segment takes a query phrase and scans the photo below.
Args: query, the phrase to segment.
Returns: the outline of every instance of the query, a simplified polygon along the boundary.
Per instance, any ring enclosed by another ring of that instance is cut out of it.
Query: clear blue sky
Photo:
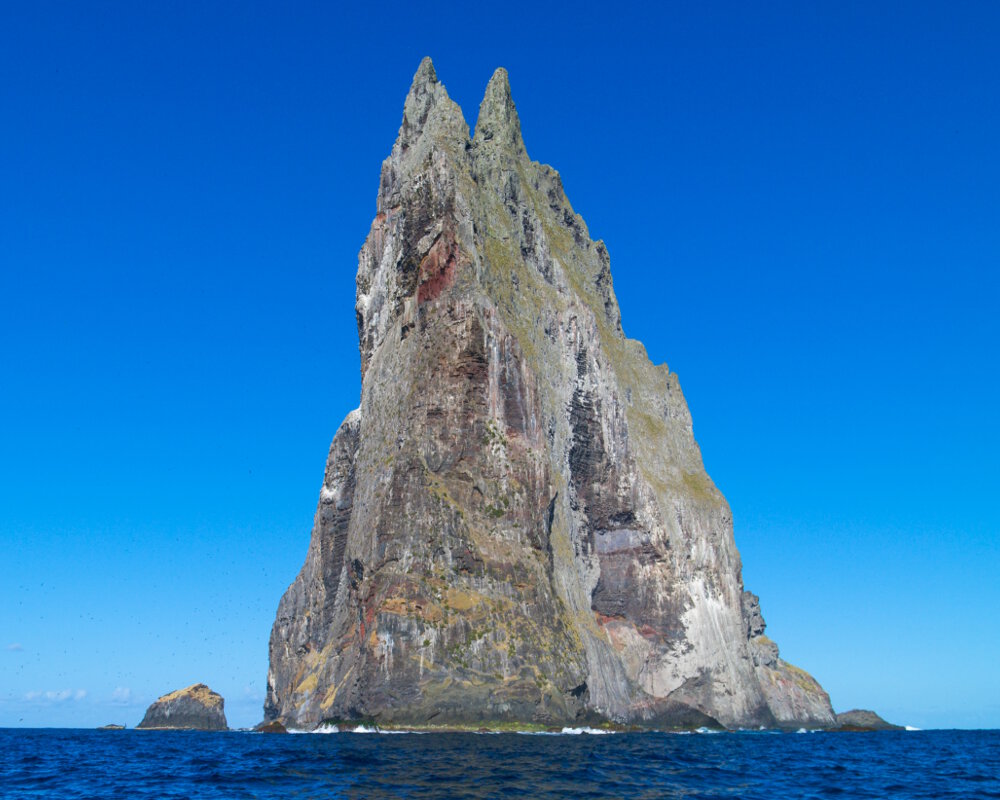
[[[0,726],[136,724],[157,695],[200,680],[224,694],[231,725],[251,725],[261,718],[269,630],[279,597],[303,562],[329,440],[360,394],[353,304],[356,258],[373,214],[380,166],[395,137],[408,84],[426,54],[471,124],[493,68],[507,66],[530,155],[560,170],[571,202],[608,246],[626,332],[680,375],[709,472],[732,504],[747,587],[760,594],[769,629],[787,659],[815,673],[839,709],[871,706],[893,721],[924,727],[1000,727],[1000,477],[998,267],[1000,253],[1000,5],[993,3],[760,3],[375,5],[349,13],[330,3],[39,3],[3,4],[0,32]]]

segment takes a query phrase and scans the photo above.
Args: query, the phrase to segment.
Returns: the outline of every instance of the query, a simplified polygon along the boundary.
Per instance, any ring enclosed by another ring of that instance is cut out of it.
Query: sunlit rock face
[[[835,727],[838,723],[828,695],[811,675],[780,658],[778,645],[764,635],[766,624],[760,611],[759,598],[751,592],[744,592],[743,605],[751,656],[755,666],[755,670],[769,708],[778,727],[798,728],[804,726],[819,728]]]
[[[199,683],[164,695],[150,705],[136,729],[165,730],[228,730],[227,722],[224,712],[224,699],[204,684]]]
[[[265,718],[306,729],[327,720],[375,720],[403,725],[516,723],[567,724],[604,720],[660,727],[720,724],[727,727],[774,725],[770,688],[763,690],[743,613],[743,585],[729,507],[705,472],[679,381],[664,365],[652,365],[641,343],[624,337],[605,244],[594,241],[566,198],[557,172],[528,158],[505,70],[497,69],[487,88],[473,135],[426,58],[413,79],[397,141],[382,168],[375,219],[358,259],[356,306],[362,373],[361,406],[346,416],[331,445],[306,563],[281,601],[272,633]]]

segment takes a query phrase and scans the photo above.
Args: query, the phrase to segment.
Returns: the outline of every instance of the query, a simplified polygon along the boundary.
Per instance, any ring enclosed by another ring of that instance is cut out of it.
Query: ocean
[[[1000,798],[1000,731],[927,731],[860,733],[725,733],[679,734],[639,733],[545,735],[445,733],[413,734],[352,733],[276,735],[241,732],[217,733],[70,730],[66,729],[0,729],[0,797],[7,798],[455,798],[795,798]]]

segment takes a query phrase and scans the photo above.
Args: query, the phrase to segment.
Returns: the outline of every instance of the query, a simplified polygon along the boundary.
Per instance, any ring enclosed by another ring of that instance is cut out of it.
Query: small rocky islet
[[[361,365],[361,405],[346,415],[331,443],[305,564],[281,600],[271,634],[264,726],[309,730],[324,725],[463,730],[587,726],[624,729],[757,728],[858,729],[862,718],[837,719],[826,692],[812,676],[780,658],[778,646],[767,636],[758,596],[744,589],[730,507],[705,470],[679,380],[665,365],[653,365],[640,342],[626,338],[612,283],[608,250],[571,207],[557,171],[528,158],[506,71],[498,68],[488,84],[473,133],[426,58],[408,90],[397,140],[382,167],[374,221],[359,256],[355,306]]]
[[[253,730],[260,733],[275,734],[285,734],[289,732],[282,723],[276,720],[260,722]]]
[[[836,724],[831,730],[846,732],[898,731],[906,730],[901,726],[889,723],[876,713],[870,710],[853,709],[849,711],[836,714]]]
[[[202,683],[197,683],[185,688],[174,691],[162,696],[149,706],[142,721],[136,727],[140,730],[182,730],[225,731],[229,729],[224,711],[224,698]]]

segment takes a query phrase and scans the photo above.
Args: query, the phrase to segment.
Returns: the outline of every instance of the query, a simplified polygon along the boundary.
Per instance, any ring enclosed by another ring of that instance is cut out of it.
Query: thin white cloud
[[[263,701],[264,697],[263,692],[255,688],[253,684],[247,684],[243,690],[243,697],[248,700],[255,701]]]
[[[35,691],[29,691],[24,695],[24,699],[28,701],[44,701],[48,703],[61,703],[69,701],[79,701],[84,699],[88,694],[85,689],[65,689],[61,690]]]
[[[12,643],[7,646],[6,650],[13,652],[22,652],[24,649],[23,645],[19,643]]]
[[[113,691],[111,697],[111,702],[116,705],[130,705],[133,701],[133,697],[132,690],[127,687],[116,687]]]

